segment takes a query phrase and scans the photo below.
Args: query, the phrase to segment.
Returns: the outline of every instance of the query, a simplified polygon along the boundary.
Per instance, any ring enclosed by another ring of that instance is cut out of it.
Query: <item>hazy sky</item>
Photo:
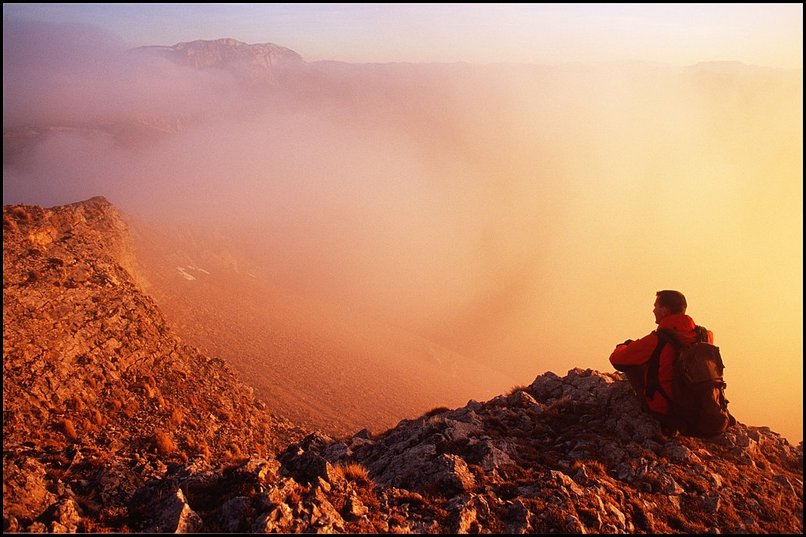
[[[333,60],[352,62],[505,62],[552,63],[579,61],[641,60],[687,65],[703,61],[735,61],[773,67],[796,68],[802,66],[803,8],[801,3],[771,4],[543,4],[101,4],[3,4],[4,16],[48,22],[93,24],[107,30],[131,45],[172,45],[180,41],[229,37],[250,43],[271,42],[291,48],[308,61]]]

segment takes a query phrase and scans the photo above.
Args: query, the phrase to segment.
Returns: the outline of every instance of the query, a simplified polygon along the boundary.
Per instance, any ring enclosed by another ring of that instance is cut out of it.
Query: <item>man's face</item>
[[[655,319],[657,325],[664,318],[669,315],[669,311],[667,307],[658,304],[658,299],[656,298],[654,305],[653,312]]]

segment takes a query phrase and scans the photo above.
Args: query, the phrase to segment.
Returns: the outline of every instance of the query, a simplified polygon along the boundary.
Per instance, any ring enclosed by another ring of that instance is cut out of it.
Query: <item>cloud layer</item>
[[[795,368],[800,367],[802,311],[802,127],[802,74],[732,65],[705,65],[684,69],[646,64],[539,66],[310,63],[287,75],[280,87],[245,85],[227,70],[194,71],[151,55],[133,53],[93,28],[4,22],[4,129],[14,137],[4,150],[4,198],[7,203],[64,204],[100,194],[137,218],[201,230],[243,246],[269,278],[288,289],[361,308],[521,377],[578,366],[604,369],[613,343],[651,331],[651,306],[656,290],[677,287],[687,294],[695,320],[715,329],[733,361],[734,389],[750,391],[754,360],[741,351],[770,345]],[[747,320],[746,311],[781,320],[771,337]],[[786,408],[802,407],[793,383]]]

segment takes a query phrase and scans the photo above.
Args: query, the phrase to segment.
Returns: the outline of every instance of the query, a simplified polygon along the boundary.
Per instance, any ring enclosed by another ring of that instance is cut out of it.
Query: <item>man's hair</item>
[[[686,312],[687,304],[685,296],[681,292],[672,290],[664,290],[656,292],[656,295],[658,299],[658,305],[665,307],[673,314],[682,314]]]

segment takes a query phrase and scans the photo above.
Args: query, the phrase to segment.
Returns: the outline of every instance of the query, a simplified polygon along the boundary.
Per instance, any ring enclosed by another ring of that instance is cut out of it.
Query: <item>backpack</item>
[[[650,359],[646,393],[651,398],[656,390],[669,402],[671,413],[671,423],[680,433],[688,436],[709,437],[720,434],[736,422],[727,409],[728,401],[725,397],[726,384],[723,378],[724,365],[718,347],[708,343],[707,329],[698,325],[695,329],[698,341],[686,347],[679,342],[674,330],[662,329],[657,331],[659,342]],[[666,344],[671,344],[677,351],[673,364],[672,393],[668,395],[658,381],[658,373],[661,351]]]

